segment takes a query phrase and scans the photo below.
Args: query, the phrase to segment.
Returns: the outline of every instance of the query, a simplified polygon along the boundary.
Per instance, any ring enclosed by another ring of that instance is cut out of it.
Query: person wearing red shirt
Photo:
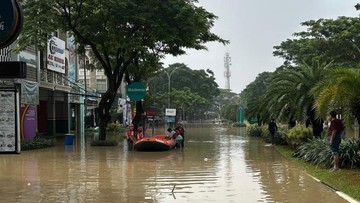
[[[184,146],[184,141],[185,139],[184,134],[185,132],[181,122],[177,122],[176,125],[175,132],[172,137],[176,140],[176,138],[179,134],[180,135],[182,136],[182,140],[181,141],[180,146],[176,146],[179,147],[183,148]]]
[[[139,140],[145,137],[144,136],[143,128],[140,124],[137,129],[137,140]]]
[[[136,140],[134,129],[134,125],[132,124],[130,124],[126,132],[126,138],[128,146],[128,150],[131,151],[133,149],[133,145]]]
[[[342,121],[336,118],[337,113],[335,111],[331,111],[329,114],[330,124],[328,131],[328,139],[333,155],[333,161],[334,165],[332,169],[330,170],[333,171],[333,172],[339,170],[339,148],[341,141],[341,134],[344,129],[342,122]]]

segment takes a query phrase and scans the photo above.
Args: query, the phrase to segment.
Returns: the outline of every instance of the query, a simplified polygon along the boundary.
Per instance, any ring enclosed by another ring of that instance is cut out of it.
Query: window
[[[107,88],[107,83],[105,79],[101,79],[97,80],[97,83],[96,88],[99,93],[103,93],[106,92]]]

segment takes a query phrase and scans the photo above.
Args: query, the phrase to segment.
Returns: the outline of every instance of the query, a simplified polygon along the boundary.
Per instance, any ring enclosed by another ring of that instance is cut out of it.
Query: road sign
[[[175,123],[175,117],[170,116],[166,116],[164,119],[164,122],[167,123]]]
[[[147,116],[156,116],[157,114],[157,109],[155,107],[151,107],[147,109]]]
[[[145,97],[146,93],[145,85],[143,83],[139,82],[134,82],[130,84],[129,84],[127,88],[127,94],[131,101],[139,101],[143,99]]]
[[[165,115],[168,116],[176,116],[176,109],[166,109],[165,111]]]

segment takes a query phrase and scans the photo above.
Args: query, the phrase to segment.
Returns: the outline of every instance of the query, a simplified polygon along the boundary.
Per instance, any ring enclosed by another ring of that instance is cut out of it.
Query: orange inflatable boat
[[[169,150],[175,147],[176,142],[174,139],[170,138],[169,138],[165,135],[157,135],[147,138],[143,138],[135,142],[134,147],[135,150],[140,151],[164,151]]]

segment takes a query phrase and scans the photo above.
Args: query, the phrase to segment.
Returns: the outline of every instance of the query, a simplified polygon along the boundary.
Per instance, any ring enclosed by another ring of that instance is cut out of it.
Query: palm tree
[[[294,119],[304,121],[306,117],[309,118],[312,123],[315,124],[318,118],[316,116],[316,108],[313,108],[315,100],[314,95],[310,91],[319,80],[322,80],[324,74],[329,68],[331,64],[323,64],[316,62],[311,66],[306,63],[301,64],[298,66],[293,68],[280,71],[274,76],[272,83],[267,92],[265,97],[267,102],[268,109],[278,118],[288,118],[290,123]],[[314,128],[321,128],[317,125],[312,125],[314,132],[318,130]]]
[[[270,116],[268,112],[268,110],[264,104],[265,98],[264,100],[264,96],[270,83],[273,73],[267,72],[263,72],[258,75],[255,80],[251,83],[241,92],[240,97],[244,103],[243,103],[246,107],[245,113],[245,117],[249,120],[256,117],[260,126],[264,121],[269,120]]]
[[[346,125],[350,124],[354,116],[357,120],[359,124],[360,122],[360,69],[356,68],[338,68],[328,71],[325,76],[324,79],[319,82],[313,87],[311,91],[316,97],[315,106],[318,110],[319,115],[325,116],[329,110],[336,109],[341,109],[341,112]]]

